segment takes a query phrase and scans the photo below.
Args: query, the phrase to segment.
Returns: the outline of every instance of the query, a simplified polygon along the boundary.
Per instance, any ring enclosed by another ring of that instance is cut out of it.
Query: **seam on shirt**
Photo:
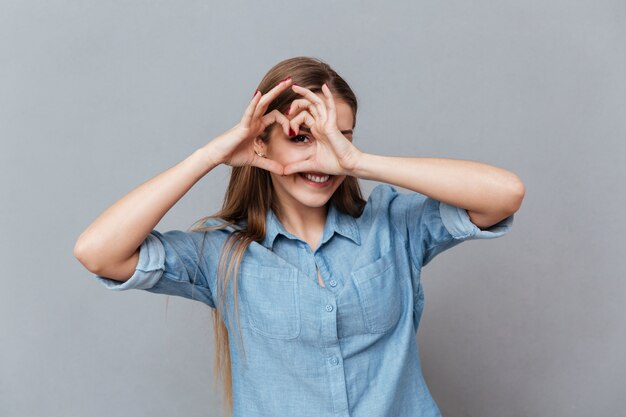
[[[405,241],[405,247],[409,254],[409,258],[411,263],[414,267],[421,268],[420,262],[417,262],[416,256],[411,249],[408,237]],[[412,219],[408,218],[411,211],[410,209],[414,207],[411,205],[408,210],[405,211],[405,222],[407,229],[408,235],[411,235],[410,225],[412,225]],[[416,225],[414,226],[418,226],[421,224],[424,213],[423,209],[420,218],[416,219]],[[421,232],[420,237],[421,239]]]
[[[421,272],[422,264],[417,259],[417,254],[412,251],[411,250],[409,239],[408,238],[404,240],[405,242],[405,249],[408,250],[411,267],[415,269],[415,273],[419,274],[419,280],[421,283]],[[413,290],[412,298],[413,304],[412,313],[417,313],[416,309],[419,292],[419,283],[417,288],[413,288],[413,281],[411,278],[411,287]],[[407,226],[407,230],[410,234],[410,226],[411,224],[409,216],[411,210],[407,210],[405,213],[405,221]],[[418,226],[421,225],[424,215],[424,211],[423,209],[420,218],[416,219],[416,224],[414,225],[420,229]],[[416,231],[420,234],[420,240],[421,238],[421,230]]]
[[[203,276],[207,286],[199,285],[200,288],[204,288],[209,295],[209,298],[212,299],[211,291],[208,287],[209,284],[207,279],[202,271],[203,258],[201,252],[197,246],[196,249],[196,259],[193,276],[191,278],[189,283],[191,287],[190,295],[193,300],[196,289],[197,276],[199,273],[202,279]],[[201,246],[202,247],[204,246],[204,242]]]
[[[414,258],[416,258],[416,254],[414,254],[410,247],[410,243],[408,239],[407,238],[405,245],[409,253],[409,257],[412,265],[415,266],[416,264],[417,259]],[[409,225],[411,225],[411,219],[409,219],[409,214],[411,210],[407,210],[405,214],[405,220],[407,227],[407,231],[410,236],[410,229]],[[421,224],[421,223],[423,216],[423,210],[420,218],[416,220],[416,226]],[[420,239],[421,237],[421,232],[420,234]],[[420,263],[418,262],[417,262],[418,265]],[[418,267],[421,268],[421,266]]]
[[[414,288],[413,287],[413,282],[411,279],[412,283],[412,287],[413,291],[412,297],[413,305],[412,311],[415,312],[417,295],[418,293],[418,289]],[[415,267],[413,259],[411,259],[411,265],[410,265],[412,269],[415,269],[415,271],[412,270],[411,273],[420,273],[419,269]],[[421,280],[421,272],[420,274],[420,282]]]
[[[404,244],[405,248],[409,249],[408,239],[405,239],[405,238],[403,234],[394,223],[395,222],[391,221],[390,222],[398,235],[399,235],[402,240]],[[407,215],[409,214],[405,214],[405,217],[409,216]]]
[[[439,209],[439,201],[426,196],[424,207],[422,214],[420,218],[417,223],[417,226],[421,225],[424,217],[427,213],[426,212],[429,208],[429,201],[433,201],[437,203],[436,206],[437,212]],[[435,248],[439,246],[444,245],[450,242],[450,240],[454,238],[444,225],[445,230],[451,237],[444,241],[436,244],[427,246],[425,249],[425,253],[421,253],[423,259],[428,251],[429,252]],[[411,253],[411,261],[414,266],[420,270],[423,268],[422,260],[416,258],[417,254]],[[421,226],[417,233],[419,233],[421,239]],[[410,223],[408,217],[407,219],[407,227]],[[409,211],[407,211],[407,216],[408,216]]]

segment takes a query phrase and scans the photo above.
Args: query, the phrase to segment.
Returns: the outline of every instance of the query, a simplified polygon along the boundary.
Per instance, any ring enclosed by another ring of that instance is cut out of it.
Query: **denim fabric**
[[[498,237],[507,233],[513,225],[513,215],[484,231],[471,222],[466,210],[433,199],[418,193],[399,193],[391,185],[379,184],[372,192],[359,219],[343,214],[331,205],[321,240],[313,251],[308,244],[286,231],[272,211],[268,212],[266,236],[262,242],[254,242],[247,249],[239,270],[238,287],[240,323],[246,356],[236,346],[237,320],[226,319],[230,340],[234,410],[233,416],[314,417],[428,417],[441,415],[422,376],[416,333],[424,306],[424,296],[420,278],[420,270],[438,254],[466,240]],[[143,289],[150,292],[175,295],[198,300],[215,309],[216,259],[230,230],[203,232],[168,231],[163,233],[153,230],[141,245],[139,263],[133,276],[124,284],[95,274],[97,280],[111,290]],[[232,284],[226,298],[229,311],[233,315]],[[326,286],[318,284],[317,267]],[[197,256],[204,238],[202,257]]]

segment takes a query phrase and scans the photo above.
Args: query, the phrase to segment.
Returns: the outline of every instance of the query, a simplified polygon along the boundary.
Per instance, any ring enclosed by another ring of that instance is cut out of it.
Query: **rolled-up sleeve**
[[[113,290],[144,289],[152,288],[156,284],[163,274],[165,259],[165,253],[164,246],[155,235],[151,232],[140,246],[139,259],[135,272],[127,281],[123,282],[111,279],[97,274],[92,276],[98,281],[107,288]]]
[[[92,277],[110,290],[121,290],[138,289],[156,293],[179,296],[200,301],[215,309],[210,283],[207,277],[207,254],[210,254],[211,245],[201,245],[202,240],[207,236],[201,232],[186,232],[178,230],[173,230],[162,233],[153,229],[139,247],[139,258],[135,273],[126,281],[122,282],[97,274]]]
[[[469,215],[466,209],[448,204],[443,202],[439,202],[439,212],[441,220],[447,231],[451,234],[454,239],[475,239],[494,238],[502,236],[510,231],[512,227],[514,219],[514,214],[513,214],[488,228],[483,230],[471,222]]]
[[[393,223],[408,242],[408,248],[414,264],[418,267],[426,265],[437,255],[467,240],[496,238],[505,235],[511,230],[514,218],[513,214],[488,228],[483,230],[471,222],[467,209],[457,207],[416,192],[399,193],[391,186],[380,186],[379,191],[390,203],[390,214]]]
[[[424,201],[424,206],[421,219],[418,226],[420,230],[420,244],[421,252],[418,259],[422,266],[428,264],[436,255],[461,243],[468,240],[497,238],[506,234],[511,230],[514,218],[513,214],[488,228],[482,230],[472,222],[466,209],[427,197]]]

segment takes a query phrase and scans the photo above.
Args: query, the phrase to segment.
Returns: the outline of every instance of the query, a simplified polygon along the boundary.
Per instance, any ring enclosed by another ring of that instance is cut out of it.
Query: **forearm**
[[[133,255],[142,242],[163,217],[175,204],[197,181],[214,168],[215,164],[211,160],[210,147],[205,146],[174,166],[161,173],[134,189],[116,202],[96,218],[79,237],[74,248],[74,255],[89,269],[96,270],[104,265],[123,262]]]
[[[360,178],[388,183],[418,192],[437,200],[478,213],[512,213],[518,209],[523,195],[523,184],[517,175],[507,170],[476,161],[438,158],[416,157],[401,157],[383,156],[363,153],[352,175]]]

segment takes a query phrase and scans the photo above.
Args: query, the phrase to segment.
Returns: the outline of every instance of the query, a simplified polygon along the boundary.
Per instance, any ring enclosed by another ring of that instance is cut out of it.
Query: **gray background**
[[[279,60],[305,54],[326,60],[352,85],[360,101],[354,143],[368,153],[478,160],[518,173],[526,185],[526,196],[511,233],[500,239],[467,242],[440,255],[422,271],[427,303],[418,335],[426,380],[445,417],[531,416],[618,416],[626,406],[624,236],[626,99],[626,9],[624,1],[400,1],[388,3],[365,1],[252,2],[150,1],[15,1],[0,1],[0,181],[3,199],[0,207],[2,287],[0,294],[0,416],[216,416],[219,401],[212,378],[213,344],[209,308],[195,301],[138,291],[114,292],[102,288],[71,254],[77,237],[96,216],[132,189],[176,163],[237,122],[263,74]],[[220,208],[229,170],[220,166],[203,178],[162,220],[157,230],[186,229],[193,221]],[[366,194],[376,184],[363,181]]]

